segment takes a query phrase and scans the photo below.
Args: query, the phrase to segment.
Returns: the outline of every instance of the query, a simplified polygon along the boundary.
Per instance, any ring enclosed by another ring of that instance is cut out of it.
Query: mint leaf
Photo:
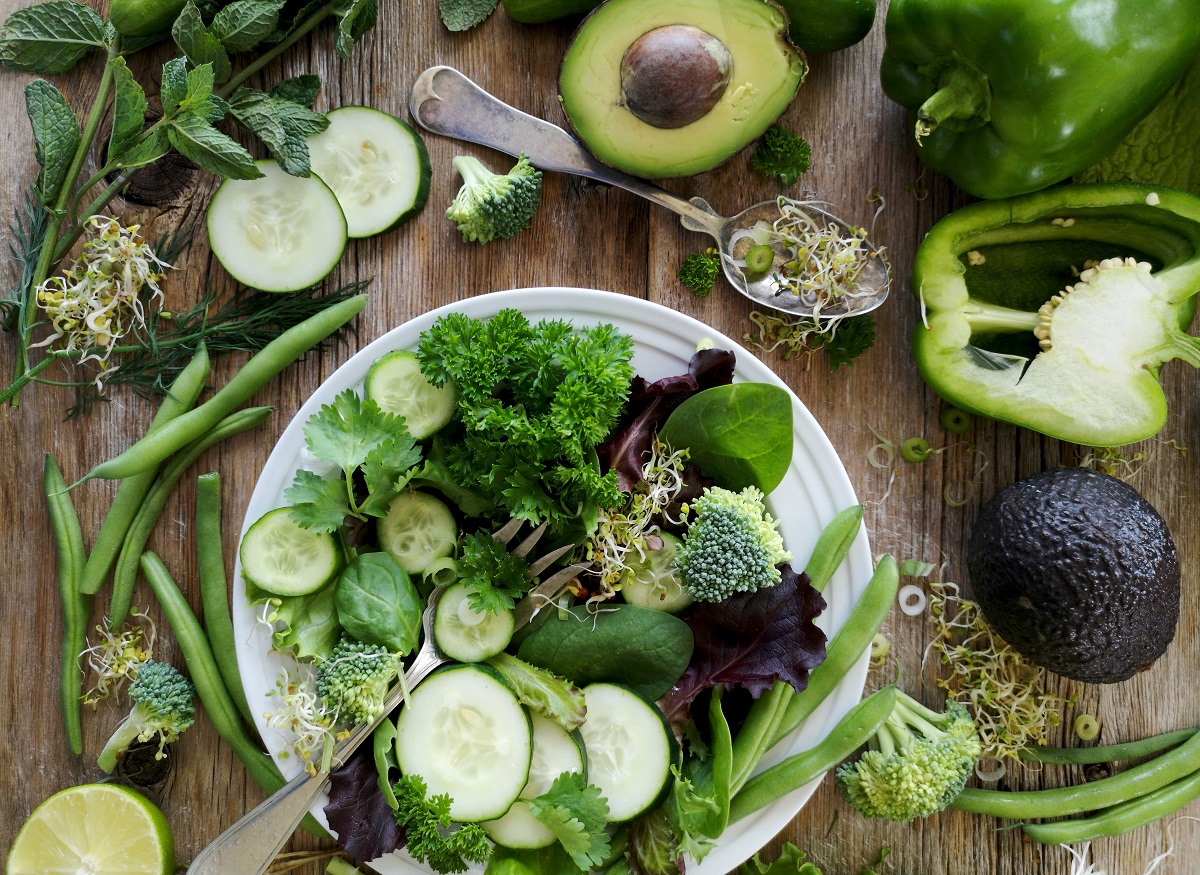
[[[244,52],[254,48],[264,42],[276,29],[280,12],[287,0],[238,0],[216,13],[212,21],[210,31],[228,52]]]
[[[310,471],[301,469],[296,471],[292,485],[285,490],[285,499],[292,505],[290,516],[301,527],[319,532],[332,532],[337,530],[351,513],[346,482],[341,478],[327,480]]]
[[[488,18],[498,5],[499,0],[439,0],[439,11],[443,22],[447,29],[453,32],[465,31],[480,24]]]
[[[339,19],[335,44],[335,51],[339,57],[346,58],[350,56],[353,47],[376,23],[378,6],[376,0],[334,0],[334,13]]]
[[[178,57],[164,63],[160,92],[160,96],[164,114],[171,115],[187,96],[189,88],[187,62],[185,58]]]
[[[564,772],[556,778],[549,791],[528,802],[530,813],[552,831],[580,869],[586,871],[601,864],[607,856],[609,849],[609,837],[605,830],[609,806],[597,787],[588,785],[581,774]]]
[[[321,89],[321,83],[318,76],[311,74],[303,74],[303,75],[282,81],[269,91],[271,96],[302,105],[311,109]]]
[[[74,0],[51,0],[18,10],[8,17],[0,28],[0,64],[22,71],[46,74],[58,74],[68,71],[84,56],[94,49],[107,47],[114,32],[92,8]]]
[[[116,162],[119,167],[128,168],[144,166],[153,162],[167,154],[171,149],[171,144],[167,129],[159,127],[155,129],[147,135],[146,139],[130,147],[120,155]]]
[[[235,119],[265,142],[284,170],[294,176],[309,176],[309,154],[306,138],[325,130],[329,123],[325,116],[297,103],[248,88],[241,88],[231,97],[230,106]]]
[[[286,22],[281,19],[276,29],[268,38],[266,42],[274,44],[282,41],[297,30],[300,26],[304,24],[314,15],[319,13],[324,17],[324,8],[327,0],[309,0],[309,2],[298,10]]]
[[[215,81],[219,83],[227,80],[231,74],[232,68],[228,54],[218,38],[206,28],[199,11],[193,2],[189,0],[176,19],[172,28],[172,35],[176,43],[194,68],[211,63]]]
[[[228,103],[213,93],[215,85],[215,76],[211,64],[205,64],[187,71],[184,95],[177,109],[182,113],[194,115],[209,123],[215,123],[228,114],[231,108]]]
[[[112,130],[109,141],[109,159],[119,159],[123,152],[130,148],[141,134],[145,123],[145,114],[148,107],[144,91],[129,69],[123,57],[118,57],[113,62],[115,89]]]
[[[35,191],[40,201],[48,207],[53,204],[63,184],[70,165],[81,139],[81,131],[78,119],[63,95],[54,86],[42,79],[35,79],[25,89],[26,105],[35,141],[36,157],[41,167],[35,183]]]
[[[255,165],[252,156],[239,144],[215,128],[199,115],[184,114],[173,120],[168,130],[171,144],[183,155],[204,169],[222,177],[234,179],[255,179],[263,175]]]

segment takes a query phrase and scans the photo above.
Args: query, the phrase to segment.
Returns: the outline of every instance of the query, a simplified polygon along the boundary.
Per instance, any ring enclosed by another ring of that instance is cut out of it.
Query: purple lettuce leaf
[[[373,753],[369,744],[359,747],[343,765],[332,771],[328,802],[324,809],[330,827],[337,835],[338,842],[350,856],[359,861],[370,861],[403,847],[405,843],[405,832],[398,824],[380,789]]]
[[[800,692],[807,687],[809,673],[825,659],[826,635],[812,621],[827,607],[822,595],[810,585],[808,576],[786,564],[781,566],[782,578],[779,585],[737,595],[718,603],[697,603],[687,620],[695,639],[692,662],[672,690],[658,702],[673,727],[681,728],[688,720],[690,703],[703,691],[714,686],[740,687],[756,698],[778,681],[784,681]]]

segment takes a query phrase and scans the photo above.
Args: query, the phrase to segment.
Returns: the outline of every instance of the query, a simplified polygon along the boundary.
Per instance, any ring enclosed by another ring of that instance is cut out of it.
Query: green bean
[[[226,438],[261,424],[274,410],[270,407],[245,408],[230,415],[185,448],[162,469],[130,525],[113,573],[113,590],[109,613],[109,626],[115,628],[123,622],[130,606],[141,555],[159,518],[175,486],[183,475],[206,449]]]
[[[729,822],[733,823],[818,778],[847,758],[873,735],[895,708],[896,692],[894,687],[889,686],[864,699],[847,712],[825,739],[811,749],[794,755],[754,776],[731,800]]]
[[[844,559],[854,541],[859,536],[864,510],[863,505],[855,505],[840,511],[823,530],[804,569],[815,589],[822,591]]]
[[[1171,815],[1200,795],[1200,770],[1181,778],[1160,789],[1102,810],[1091,817],[1040,824],[1023,824],[1022,829],[1031,839],[1048,844],[1070,844],[1119,835]]]
[[[771,740],[771,747],[778,743],[803,723],[829,695],[857,662],[884,622],[895,600],[899,579],[896,563],[890,555],[884,555],[880,559],[868,584],[845,622],[834,635],[827,646],[825,660],[812,671],[806,689],[792,697]]]
[[[1154,736],[1136,741],[1101,746],[1068,748],[1032,747],[1021,750],[1018,755],[1021,759],[1049,764],[1081,765],[1114,762],[1156,754],[1179,745],[1196,734],[1197,729],[1183,729]]]
[[[197,477],[195,518],[199,581],[205,630],[225,686],[247,725],[253,725],[253,718],[246,699],[236,658],[236,649],[225,568],[221,520],[221,491],[219,474],[211,472]]]
[[[1178,747],[1153,759],[1112,776],[1074,786],[1044,790],[1004,791],[967,788],[950,805],[957,810],[1019,820],[1059,817],[1112,806],[1157,790],[1200,768],[1200,734],[1196,734]]]
[[[217,732],[243,763],[252,779],[266,794],[274,793],[287,783],[271,757],[263,751],[241,721],[237,708],[223,682],[210,645],[195,614],[167,568],[157,555],[148,551],[141,556],[141,567],[156,597],[179,646],[201,704]],[[328,835],[309,815],[304,827],[318,836]]]
[[[247,361],[232,379],[204,403],[144,436],[121,454],[95,467],[84,479],[101,478],[110,479],[125,478],[155,466],[212,428],[222,419],[250,398],[272,378],[318,343],[338,330],[363,309],[367,295],[359,295],[333,305],[282,333]]]
[[[61,609],[64,627],[60,662],[60,708],[70,751],[77,756],[82,755],[81,699],[82,671],[80,660],[85,641],[90,598],[79,592],[79,581],[85,560],[85,552],[79,518],[72,503],[59,467],[51,455],[47,453],[44,465],[44,490],[58,554]]]
[[[157,470],[157,466],[122,480],[93,544],[82,574],[80,589],[82,593],[93,594],[99,591],[119,553],[129,527],[152,484]],[[205,344],[201,341],[194,356],[171,385],[149,427],[149,431],[154,431],[194,406],[205,384],[209,371],[209,359]]]

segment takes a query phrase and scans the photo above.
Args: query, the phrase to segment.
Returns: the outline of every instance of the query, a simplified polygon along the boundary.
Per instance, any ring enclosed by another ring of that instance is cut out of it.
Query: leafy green
[[[630,871],[642,875],[679,875],[681,867],[677,846],[678,842],[664,806],[660,806],[630,822],[626,857]]]
[[[288,0],[238,0],[217,12],[212,20],[210,31],[228,52],[242,52],[251,50],[270,37],[277,27],[279,15]]]
[[[68,71],[85,55],[97,48],[107,48],[115,33],[92,8],[74,0],[50,0],[19,9],[9,16],[0,28],[0,64],[17,70],[42,74],[59,74]]]
[[[301,596],[280,597],[265,593],[246,581],[247,599],[252,604],[268,605],[265,618],[277,626],[272,635],[272,643],[277,650],[293,652],[297,659],[306,660],[326,658],[337,643],[341,633],[336,611],[334,587],[328,586],[312,594]]]
[[[733,752],[731,730],[722,708],[723,688],[715,687],[708,708],[710,738],[707,757],[687,756],[680,766],[673,766],[674,782],[665,808],[679,842],[679,852],[699,861],[714,847],[715,840],[724,832],[729,820]]]
[[[568,731],[578,729],[586,721],[586,702],[582,691],[574,684],[544,669],[530,664],[506,652],[502,652],[486,660],[487,664],[497,672],[517,696],[521,703],[534,712],[558,724]]]
[[[711,247],[705,250],[691,253],[682,262],[677,272],[677,277],[681,283],[699,297],[705,297],[711,294],[720,271],[720,256],[715,248]]]
[[[584,685],[593,681],[606,681],[624,684],[648,699],[655,700],[671,689],[687,667],[693,652],[693,635],[686,622],[671,614],[628,604],[619,604],[593,615],[550,617],[521,642],[516,655],[521,659]]]
[[[296,103],[311,109],[313,104],[321,89],[320,78],[312,74],[303,74],[296,77],[282,81],[272,88],[269,93],[271,96]]]
[[[421,462],[421,451],[404,426],[403,418],[381,410],[373,400],[360,398],[353,390],[346,390],[310,417],[304,428],[305,442],[310,452],[320,461],[341,469],[341,478],[327,479],[307,470],[299,469],[285,495],[292,507],[291,516],[303,527],[330,532],[339,528],[348,516],[360,518],[386,515],[388,502],[396,493],[401,474]],[[361,498],[356,494],[354,475],[361,468],[366,481],[367,495]]]
[[[789,842],[784,845],[780,855],[776,860],[769,862],[763,860],[760,854],[756,854],[753,858],[742,865],[738,870],[739,875],[822,875],[821,871],[813,863],[803,861],[806,855],[796,846]]]
[[[609,853],[609,837],[605,830],[609,807],[599,788],[588,784],[582,774],[565,772],[557,777],[547,792],[529,801],[530,814],[550,829],[581,870],[587,871],[603,862]]]
[[[835,371],[841,366],[850,364],[873,346],[876,338],[876,321],[869,313],[840,320],[835,330],[820,335],[823,340],[820,344],[827,353],[830,370]]]
[[[378,0],[334,0],[333,9],[335,16],[339,19],[335,43],[335,50],[339,57],[348,58],[353,47],[376,23],[378,11]]]
[[[63,95],[54,86],[42,79],[35,79],[25,87],[26,104],[33,131],[37,159],[41,167],[35,183],[35,192],[40,202],[48,207],[52,205],[63,185],[72,159],[80,143],[81,131],[78,119]]]
[[[177,57],[168,61],[163,65],[160,92],[160,98],[164,114],[169,114],[175,111],[188,96],[191,89],[189,85],[189,73],[186,57]],[[209,94],[213,90],[210,83]],[[210,74],[212,67],[208,67]]]
[[[339,624],[351,636],[364,643],[386,647],[391,652],[405,655],[413,651],[418,644],[423,606],[419,595],[409,576],[388,553],[377,552],[360,554],[343,570],[336,583],[335,602]]]
[[[144,91],[129,69],[124,58],[118,58],[113,61],[113,67],[115,91],[112,128],[109,141],[109,155],[116,158],[132,146],[142,132],[145,122],[145,116],[148,106]]]
[[[513,608],[517,599],[523,596],[531,585],[526,575],[529,570],[529,563],[485,532],[475,532],[465,536],[458,561],[459,578],[471,591],[467,601],[474,611],[496,613]]]
[[[425,783],[419,775],[406,775],[392,787],[399,804],[395,812],[396,821],[404,828],[408,852],[419,862],[425,862],[438,873],[453,873],[466,871],[469,862],[486,863],[491,855],[491,847],[482,828],[476,824],[469,824],[450,832],[451,823],[449,812],[451,800],[445,793],[429,797]]]
[[[202,168],[219,176],[235,179],[255,179],[263,175],[254,164],[254,159],[242,146],[197,115],[186,114],[174,119],[168,129],[169,142],[176,150]]]
[[[775,178],[781,186],[792,186],[802,174],[808,171],[811,165],[811,149],[810,144],[791,131],[778,125],[772,125],[765,131],[749,161],[750,168],[761,175]]]
[[[497,7],[499,0],[439,0],[438,5],[442,20],[447,29],[453,32],[465,31],[480,24],[488,18]]]
[[[674,410],[659,432],[661,439],[673,449],[688,449],[690,461],[719,485],[735,491],[754,485],[768,496],[782,480],[790,466],[794,443],[791,396],[782,387],[766,383],[737,383],[709,388],[690,397]]]
[[[232,66],[228,54],[218,38],[207,28],[195,3],[189,0],[178,15],[172,27],[172,37],[191,65],[197,67],[207,64],[212,64],[215,81],[219,83],[227,81],[232,72]]]
[[[243,87],[238,89],[230,98],[230,105],[233,116],[242,125],[256,134],[267,146],[285,171],[294,176],[308,176],[310,171],[309,154],[306,138],[324,131],[329,125],[329,119],[304,105],[257,90]]]

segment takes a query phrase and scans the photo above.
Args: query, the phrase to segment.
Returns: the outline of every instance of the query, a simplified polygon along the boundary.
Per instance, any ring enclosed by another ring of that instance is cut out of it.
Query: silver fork
[[[186,871],[187,875],[263,875],[315,801],[329,787],[329,772],[301,773],[240,818],[198,854]],[[358,726],[334,750],[331,769],[341,765],[371,735],[382,720],[400,705],[406,689],[410,691],[435,669],[450,660],[437,648],[433,634],[433,620],[443,588],[434,588],[422,615],[423,644],[404,676],[404,684],[398,683],[388,693],[379,718],[371,723]],[[541,582],[516,606],[515,617],[518,628],[531,620],[541,607],[553,600],[575,576],[590,566],[589,561],[563,568]],[[527,575],[531,580],[576,546],[569,544],[550,552],[531,563]],[[526,558],[547,529],[544,523],[510,551],[517,555]],[[522,521],[514,518],[492,536],[507,546],[522,527]]]

